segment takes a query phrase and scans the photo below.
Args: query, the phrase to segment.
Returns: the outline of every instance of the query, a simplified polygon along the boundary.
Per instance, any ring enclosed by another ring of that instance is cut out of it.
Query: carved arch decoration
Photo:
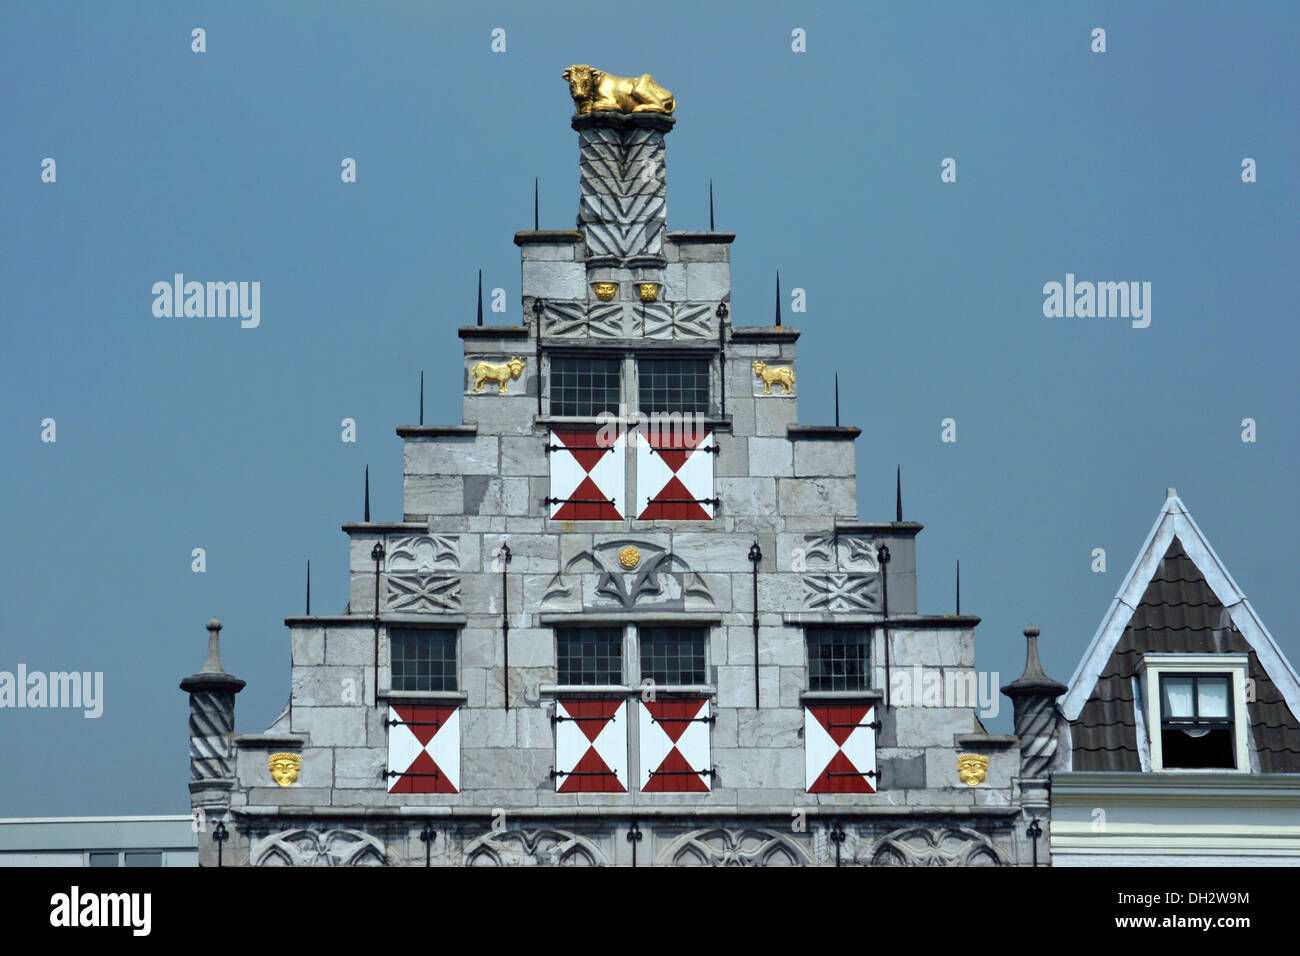
[[[463,863],[468,866],[606,866],[610,864],[607,856],[595,842],[584,836],[568,831],[545,827],[534,829],[520,829],[489,832],[475,839],[466,846],[463,852]]]
[[[390,862],[384,844],[376,837],[358,830],[340,829],[319,830],[303,828],[276,832],[254,842],[250,851],[250,861],[253,866],[384,866]]]
[[[1007,866],[1013,863],[989,835],[967,827],[909,827],[895,830],[879,839],[872,850],[869,864],[879,866]]]
[[[809,866],[812,861],[806,849],[788,836],[771,829],[714,827],[691,831],[674,838],[659,855],[659,865],[679,866]]]
[[[600,543],[570,559],[548,583],[543,595],[543,606],[559,605],[577,601],[585,608],[611,608],[630,609],[648,604],[663,610],[683,609],[686,597],[698,598],[713,607],[714,601],[706,581],[682,556],[657,545],[640,540],[618,539]],[[620,560],[620,553],[630,545],[637,550],[641,558],[631,571]]]

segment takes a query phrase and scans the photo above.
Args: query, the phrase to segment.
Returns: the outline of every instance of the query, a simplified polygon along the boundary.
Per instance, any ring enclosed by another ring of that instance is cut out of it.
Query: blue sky
[[[520,268],[512,233],[532,226],[532,178],[541,179],[541,228],[572,228],[577,209],[577,147],[562,69],[582,61],[622,74],[653,73],[680,104],[668,151],[669,228],[708,228],[708,182],[714,180],[718,228],[733,232],[733,321],[770,324],[774,273],[807,295],[800,344],[801,421],[829,423],[838,371],[844,423],[857,424],[860,517],[892,519],[895,465],[902,463],[905,516],[927,525],[919,540],[921,611],[951,613],[954,561],[962,559],[962,611],[979,615],[978,666],[1009,680],[1021,671],[1025,623],[1041,627],[1045,668],[1067,680],[1173,485],[1292,662],[1300,650],[1285,602],[1297,561],[1296,288],[1300,8],[1286,3],[952,3],[779,5],[662,3],[618,14],[590,4],[478,4],[467,10],[412,3],[140,3],[5,5],[0,12],[0,273],[6,346],[0,353],[5,543],[0,553],[0,669],[104,671],[105,714],[96,721],[68,711],[0,710],[0,816],[186,811],[186,700],[176,682],[202,665],[206,619],[223,619],[226,668],[250,683],[238,700],[238,730],[264,730],[288,699],[288,616],[302,612],[305,560],[313,559],[313,610],[336,614],[347,604],[344,521],[361,520],[363,467],[370,464],[375,519],[401,520],[401,445],[393,427],[416,420],[419,371],[426,372],[426,422],[459,422],[460,324],[473,323],[476,270],[518,310]],[[179,271],[194,279],[261,281],[261,320],[155,318],[151,286]],[[1043,317],[1043,285],[1070,273],[1080,280],[1151,282],[1152,323]],[[342,157],[357,159],[358,182],[340,182]],[[357,443],[339,441],[342,418],[357,420]],[[940,420],[957,420],[957,442],[940,442]],[[957,182],[939,182],[944,157],[957,160]],[[1258,182],[1241,182],[1242,158],[1257,161]],[[1093,28],[1106,29],[1107,52],[1089,51]],[[1089,571],[1096,547],[1107,549],[1107,573]],[[57,443],[40,442],[45,417],[57,420]],[[192,28],[206,29],[207,52],[191,52]],[[207,572],[190,571],[194,547],[206,549]],[[41,182],[43,158],[56,159],[57,182]],[[806,30],[807,52],[791,52],[792,29]],[[506,53],[490,52],[495,27],[506,29]],[[1245,417],[1257,421],[1257,442],[1240,441]],[[1009,731],[1009,705],[989,729]]]

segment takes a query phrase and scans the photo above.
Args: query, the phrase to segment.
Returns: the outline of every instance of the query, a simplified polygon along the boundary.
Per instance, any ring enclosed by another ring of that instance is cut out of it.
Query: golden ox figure
[[[489,381],[499,383],[498,394],[508,394],[507,383],[511,380],[518,379],[526,366],[520,357],[514,356],[506,364],[497,364],[485,362],[477,362],[471,369],[475,382],[473,392],[482,392],[484,384]]]
[[[658,85],[650,74],[646,74],[633,78],[615,76],[585,64],[579,64],[568,67],[561,76],[569,82],[570,92],[579,114],[606,111],[626,113],[639,112],[657,112],[672,114],[675,108],[675,100],[672,93]]]
[[[754,361],[753,368],[757,377],[761,378],[764,384],[763,394],[768,395],[772,394],[772,385],[777,384],[782,388],[782,394],[788,395],[792,394],[792,389],[795,382],[795,376],[793,370],[789,367],[777,367],[769,368],[763,361]]]

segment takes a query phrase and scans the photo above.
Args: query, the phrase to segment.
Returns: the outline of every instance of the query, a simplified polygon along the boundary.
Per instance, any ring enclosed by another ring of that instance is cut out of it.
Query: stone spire
[[[1068,690],[1065,685],[1047,676],[1041,666],[1037,642],[1040,632],[1032,624],[1023,631],[1027,641],[1026,664],[1021,676],[1001,689],[1013,702],[1015,732],[1020,740],[1021,778],[1046,778],[1057,750],[1059,716],[1056,706],[1056,699]]]
[[[220,645],[221,622],[214,618],[207,623],[208,637],[207,655],[202,671],[181,680],[180,688],[190,694],[189,738],[191,803],[194,810],[203,810],[206,815],[213,817],[229,807],[229,795],[234,783],[233,747],[235,696],[245,687],[245,682],[225,672],[221,664]]]

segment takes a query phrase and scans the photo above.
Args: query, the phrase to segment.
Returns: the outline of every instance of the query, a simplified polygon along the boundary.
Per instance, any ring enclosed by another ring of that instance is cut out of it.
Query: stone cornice
[[[401,425],[396,427],[396,432],[399,437],[416,439],[423,438],[476,436],[478,432],[478,424],[461,424],[459,425]]]
[[[583,114],[576,114],[571,117],[571,127],[578,131],[589,128],[603,126],[621,130],[628,128],[646,128],[666,133],[672,130],[676,121],[674,117],[658,111],[647,111],[626,113],[613,111],[595,111]]]
[[[775,817],[789,824],[792,805],[744,807],[723,804],[682,806],[618,805],[612,803],[601,806],[566,806],[510,808],[511,819],[584,817],[634,819],[662,818],[692,820],[703,818],[742,818]],[[258,806],[230,807],[232,815],[242,818],[307,817],[359,820],[381,818],[392,820],[434,818],[491,818],[498,812],[490,807],[440,806],[358,807]],[[978,806],[916,807],[892,805],[843,807],[809,802],[806,806],[820,818],[835,817],[844,819],[894,817],[941,822],[949,818],[1008,818],[1008,825],[1022,814],[1019,806]]]
[[[675,244],[731,244],[736,239],[736,234],[723,232],[709,231],[676,231],[668,230],[665,235],[669,241]]]
[[[782,326],[732,326],[730,330],[730,341],[742,343],[762,343],[766,342],[793,343],[799,338],[800,333],[798,329]]]
[[[342,524],[341,529],[348,534],[418,533],[427,531],[428,523],[423,521],[420,522],[349,522]]]
[[[236,746],[245,749],[286,750],[301,749],[306,746],[307,736],[302,734],[281,734],[259,733],[257,734],[236,734],[233,739]]]
[[[808,425],[792,425],[787,427],[787,437],[791,440],[811,439],[818,440],[855,440],[861,433],[861,429],[854,426]]]
[[[459,337],[463,339],[526,339],[531,335],[527,326],[481,326],[473,325],[471,326],[459,326],[458,331]]]
[[[584,238],[582,232],[575,230],[524,230],[516,233],[513,241],[518,246],[537,244],[570,244],[581,242]]]
[[[835,521],[835,532],[849,534],[874,534],[915,536],[924,528],[922,524],[915,522],[865,522]]]

